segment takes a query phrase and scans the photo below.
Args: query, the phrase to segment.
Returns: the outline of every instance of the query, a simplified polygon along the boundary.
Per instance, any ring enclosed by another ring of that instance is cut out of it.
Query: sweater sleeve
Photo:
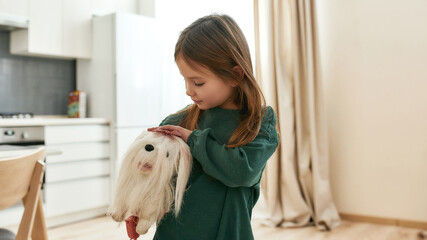
[[[276,117],[271,107],[268,107],[260,131],[254,140],[246,145],[234,148],[229,148],[215,140],[210,128],[202,130],[195,129],[189,137],[187,142],[190,147],[193,157],[197,159],[206,173],[220,181],[227,186],[232,187],[250,187],[258,183],[267,161],[275,151],[278,144],[278,135],[276,129]]]

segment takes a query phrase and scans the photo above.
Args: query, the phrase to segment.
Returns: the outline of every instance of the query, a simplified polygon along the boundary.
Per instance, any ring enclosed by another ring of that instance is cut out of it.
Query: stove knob
[[[29,137],[29,133],[27,132],[23,132],[22,135],[22,139],[28,139]]]
[[[13,136],[15,133],[15,131],[13,130],[6,130],[4,133],[5,136]]]

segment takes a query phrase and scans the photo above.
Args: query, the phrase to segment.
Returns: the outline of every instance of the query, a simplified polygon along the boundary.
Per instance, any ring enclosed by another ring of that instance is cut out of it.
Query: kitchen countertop
[[[0,127],[8,127],[31,126],[40,126],[61,125],[73,125],[96,124],[107,124],[111,123],[106,119],[102,118],[68,118],[67,116],[57,115],[35,115],[34,118],[12,119],[9,118],[5,119],[0,119]]]

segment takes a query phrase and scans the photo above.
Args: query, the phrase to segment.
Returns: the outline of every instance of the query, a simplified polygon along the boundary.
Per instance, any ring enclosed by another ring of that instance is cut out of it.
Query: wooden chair
[[[16,240],[27,240],[31,238],[33,240],[47,240],[47,234],[46,227],[42,205],[41,188],[42,179],[44,172],[45,165],[44,161],[46,152],[44,147],[40,147],[34,151],[17,157],[0,158],[0,210],[7,208],[22,200],[24,207],[24,212],[16,236]]]

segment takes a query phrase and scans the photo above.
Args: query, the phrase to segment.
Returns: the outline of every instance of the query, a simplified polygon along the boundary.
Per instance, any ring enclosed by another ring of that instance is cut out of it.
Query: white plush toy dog
[[[127,217],[131,215],[135,215],[139,218],[136,229],[137,234],[145,234],[154,223],[159,221],[166,212],[168,212],[173,204],[175,216],[177,216],[180,210],[184,193],[192,165],[192,159],[190,150],[187,144],[179,137],[166,135],[160,133],[144,131],[133,142],[124,156],[123,162],[119,173],[118,180],[113,203],[111,207],[109,213],[116,222],[121,222]]]

